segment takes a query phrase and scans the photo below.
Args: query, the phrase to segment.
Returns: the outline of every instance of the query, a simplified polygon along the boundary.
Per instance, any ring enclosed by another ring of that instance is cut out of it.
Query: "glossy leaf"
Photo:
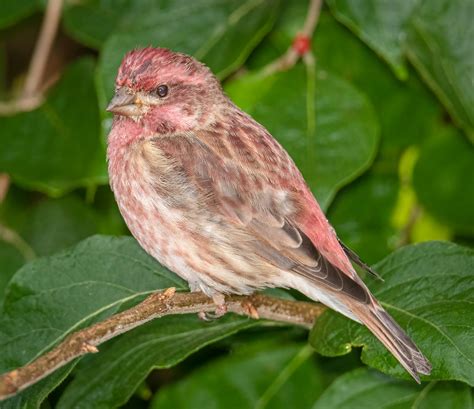
[[[471,39],[474,37],[474,27],[472,20],[474,13],[474,5],[473,1],[457,0],[424,0],[410,21],[407,42],[407,56],[445,106],[454,119],[468,134],[474,142],[474,89],[472,81],[472,74],[474,70],[474,63],[472,43]]]
[[[126,29],[133,25],[130,17],[140,13],[140,11],[147,10],[151,12],[150,8],[154,8],[152,2],[128,0],[116,0],[112,3],[105,0],[88,0],[70,4],[64,11],[64,26],[68,33],[78,41],[90,47],[99,49],[110,35],[112,35],[115,30]],[[159,1],[154,2],[158,5]]]
[[[313,41],[313,51],[317,59],[318,66],[325,71],[343,78],[368,97],[372,104],[380,125],[382,149],[387,148],[387,153],[392,153],[395,148],[405,147],[423,140],[429,136],[433,123],[439,120],[442,114],[439,105],[433,96],[416,76],[414,72],[406,82],[397,81],[385,64],[348,30],[340,24],[327,12],[323,10],[321,14],[315,34],[317,41]],[[259,66],[264,65],[274,57],[269,50],[276,49],[277,55],[285,50],[291,42],[304,20],[307,2],[302,0],[286,3],[282,15],[268,38],[256,52],[250,62]]]
[[[392,214],[397,199],[399,184],[396,176],[388,174],[381,169],[376,167],[367,174],[363,176],[338,193],[328,212],[328,218],[342,240],[367,263],[372,263],[382,258],[391,252],[396,232],[391,223]]]
[[[400,78],[406,79],[408,74],[403,55],[403,34],[407,21],[420,0],[407,0],[400,2],[396,2],[389,0],[367,0],[361,3],[351,0],[328,0],[328,4],[331,10],[338,19],[350,28],[389,63]]]
[[[227,316],[209,323],[198,319],[196,315],[162,317],[124,335],[101,348],[100,353],[93,356],[85,362],[88,364],[81,367],[75,372],[74,380],[69,384],[56,407],[60,409],[77,408],[105,408],[118,407],[126,402],[152,369],[163,368],[174,366],[192,353],[208,344],[219,340],[243,329],[257,325],[257,321],[235,316]]]
[[[234,25],[245,27],[250,22],[242,21],[246,18],[252,18],[253,13],[259,13],[258,8],[261,6],[272,14],[271,6],[278,7],[279,0],[263,0],[240,2],[233,0],[226,2],[220,2],[216,0],[206,1],[201,0],[190,3],[185,0],[164,1],[154,0],[150,2],[144,1],[120,0],[113,3],[103,0],[87,0],[70,6],[65,11],[64,20],[66,29],[77,39],[87,45],[99,49],[111,35],[135,31],[141,34],[144,30],[157,35],[157,41],[193,42],[198,43],[207,37],[215,40],[226,32],[233,30]],[[263,20],[259,26],[255,21],[251,22],[255,31],[261,30],[267,21]],[[245,38],[234,39],[241,48]],[[182,30],[177,30],[179,21],[183,23]],[[199,26],[204,29],[204,33],[198,30]],[[197,33],[199,38],[190,38]],[[165,34],[170,35],[171,39],[166,39]],[[163,27],[165,20],[168,27]],[[196,20],[195,16],[201,17]]]
[[[369,369],[361,368],[347,373],[339,377],[323,394],[317,401],[313,409],[435,409],[469,409],[473,406],[469,386],[460,383],[450,382],[431,382],[427,384],[417,385],[413,382],[401,381],[381,374]]]
[[[8,287],[0,327],[0,373],[24,364],[60,341],[66,334],[100,320],[118,311],[124,303],[137,303],[146,295],[154,291],[174,286],[181,290],[186,288],[184,282],[160,265],[143,251],[131,237],[115,238],[103,236],[95,236],[82,242],[75,247],[50,257],[38,259],[26,265],[17,272]]]
[[[3,302],[5,290],[7,284],[11,278],[18,268],[22,266],[24,262],[24,257],[20,251],[10,243],[0,240],[0,309]]]
[[[470,137],[474,139],[474,88],[472,84],[472,73],[474,69],[474,60],[472,56],[472,38],[474,34],[472,19],[474,12],[474,3],[463,0],[412,0],[399,3],[372,0],[361,3],[354,0],[331,0],[329,4],[336,17],[354,31],[362,40],[366,42],[395,67],[396,73],[401,77],[406,77],[406,72],[403,68],[402,52],[406,55],[458,124],[467,132]]]
[[[407,332],[431,362],[434,367],[430,379],[449,380],[459,380],[474,385],[474,345],[471,341],[474,335],[474,310],[472,306],[474,299],[474,282],[471,275],[474,270],[474,250],[443,242],[429,242],[402,248],[389,256],[374,267],[386,281],[382,283],[369,281],[368,285],[387,310]],[[311,334],[310,342],[320,353],[331,356],[345,354],[353,347],[362,346],[362,360],[369,365],[387,373],[398,376],[409,377],[403,369],[375,337],[364,327],[331,311],[320,317]]]
[[[433,96],[412,71],[408,80],[402,83],[394,77],[387,66],[345,28],[339,24],[327,13],[323,13],[317,28],[314,50],[320,66],[330,72],[335,72],[353,84],[370,99],[380,125],[380,143],[378,153],[373,164],[367,173],[340,191],[328,211],[328,217],[343,241],[357,252],[366,261],[371,264],[392,252],[398,240],[397,233],[392,221],[400,193],[399,160],[403,151],[407,147],[431,138],[433,131],[441,116],[441,108]]]
[[[37,0],[2,0],[1,10],[0,17],[0,28],[4,28],[14,24],[22,18],[27,17],[35,11],[39,9],[40,2]]]
[[[75,195],[71,195],[58,199],[45,198],[36,202],[31,203],[31,195],[21,199],[17,194],[7,198],[4,211],[0,211],[0,221],[14,230],[27,242],[37,256],[48,255],[73,245],[97,232],[99,223],[98,216],[94,209],[87,205]]]
[[[104,186],[100,186],[95,193],[94,198],[94,208],[98,216],[99,227],[97,231],[101,234],[116,235],[123,235],[129,233],[124,221],[120,213],[113,193],[108,185]]]
[[[439,129],[438,135],[423,146],[413,174],[413,183],[418,199],[426,210],[438,220],[446,224],[458,232],[469,234],[474,234],[474,177],[474,147],[458,132],[452,128]]]
[[[0,118],[1,133],[0,170],[9,173],[15,181],[25,186],[53,195],[58,195],[79,186],[88,186],[107,181],[106,173],[105,150],[100,138],[99,115],[94,88],[93,77],[94,63],[88,58],[77,61],[69,66],[61,80],[50,93],[45,102],[36,110],[9,117]]]
[[[292,407],[297,408],[309,407],[316,397],[321,393],[322,379],[318,368],[310,358],[311,352],[306,346],[298,345],[288,345],[262,344],[256,343],[250,347],[235,351],[229,356],[216,360],[197,370],[185,379],[159,391],[151,406],[152,409],[173,408],[179,409],[218,408],[262,409],[266,408],[279,409]]]
[[[249,74],[230,83],[226,89],[232,99],[244,110],[265,126],[272,134],[288,151],[298,166],[322,207],[326,207],[338,189],[353,179],[369,166],[374,156],[377,140],[377,123],[370,105],[364,97],[346,82],[323,71],[305,73],[303,65],[299,65],[290,70],[265,77],[260,73]]]

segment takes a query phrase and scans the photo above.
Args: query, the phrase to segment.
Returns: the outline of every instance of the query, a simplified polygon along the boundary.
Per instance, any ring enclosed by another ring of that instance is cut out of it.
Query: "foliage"
[[[0,171],[9,175],[10,183],[6,197],[0,200],[0,373],[22,366],[54,346],[68,334],[136,304],[149,293],[172,286],[187,291],[187,284],[147,255],[128,234],[106,182],[105,140],[111,117],[103,110],[113,92],[115,72],[126,50],[150,44],[193,54],[211,66],[234,101],[268,128],[293,157],[342,240],[376,268],[386,281],[366,283],[431,360],[434,370],[421,386],[414,384],[387,351],[365,328],[331,311],[324,313],[309,335],[302,330],[230,315],[207,324],[192,316],[173,316],[153,321],[100,346],[100,353],[76,360],[15,397],[0,403],[1,408],[215,407],[264,408],[367,408],[471,408],[474,380],[473,317],[474,227],[474,115],[472,2],[461,0],[360,1],[352,0],[326,0],[311,44],[317,67],[300,62],[286,71],[268,75],[263,68],[285,52],[304,23],[308,2],[268,0],[139,0],[84,0],[65,3],[59,38],[76,51],[69,53],[54,47],[51,65],[60,61],[59,78],[47,91],[44,101],[33,110],[0,116]],[[46,1],[3,0],[0,18],[0,96],[14,100],[20,92],[26,66],[13,47],[26,47],[29,56]],[[442,237],[452,242],[431,241]]]

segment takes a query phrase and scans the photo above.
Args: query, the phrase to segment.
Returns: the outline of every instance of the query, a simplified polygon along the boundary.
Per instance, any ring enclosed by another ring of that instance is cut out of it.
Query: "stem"
[[[295,65],[297,61],[307,53],[312,53],[309,49],[304,54],[300,54],[295,48],[293,43],[284,54],[280,57],[266,66],[263,70],[264,75],[270,75],[276,72],[288,70]],[[322,6],[322,0],[310,0],[305,22],[302,29],[297,37],[302,37],[308,39],[308,41],[312,38],[318,22]]]
[[[38,40],[36,44],[27,74],[24,87],[20,96],[8,102],[0,102],[0,115],[8,116],[13,115],[19,112],[24,112],[36,109],[43,101],[43,97],[42,92],[50,86],[54,82],[54,78],[43,82],[44,72],[58,28],[63,4],[63,0],[49,0],[47,5]]]
[[[6,196],[8,192],[10,184],[10,179],[8,174],[4,173],[0,173],[0,203],[2,203]]]
[[[401,247],[406,245],[411,242],[411,237],[413,229],[420,216],[422,212],[420,207],[415,203],[411,209],[410,208],[410,213],[408,219],[406,223],[401,230],[399,234],[399,239],[397,247]]]
[[[303,27],[302,33],[308,37],[312,37],[313,34],[318,22],[322,6],[322,0],[311,0],[309,6],[307,14],[305,23]]]
[[[26,365],[0,376],[0,401],[14,395],[39,381],[76,358],[86,354],[98,352],[97,346],[116,336],[120,335],[156,318],[168,315],[207,312],[216,311],[216,306],[212,300],[201,292],[185,293],[176,293],[174,288],[170,288],[162,292],[158,292],[151,295],[138,305],[91,326],[73,333],[65,338],[58,346]],[[227,311],[256,318],[256,314],[260,318],[293,324],[309,328],[313,325],[315,320],[326,308],[322,305],[306,302],[286,300],[261,294],[255,294],[248,296],[231,295],[225,297],[225,304]]]
[[[0,225],[0,239],[12,245],[22,254],[23,258],[27,261],[34,259],[36,255],[34,251],[31,247],[18,233],[11,229],[1,224]]]
[[[49,0],[46,9],[41,29],[30,64],[23,91],[22,98],[31,98],[38,92],[44,73],[47,61],[55,38],[59,23],[63,3],[62,0]]]

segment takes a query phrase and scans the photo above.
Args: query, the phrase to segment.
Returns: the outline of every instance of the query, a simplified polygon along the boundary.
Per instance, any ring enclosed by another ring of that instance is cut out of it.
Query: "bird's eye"
[[[168,86],[166,85],[159,85],[156,90],[156,94],[161,98],[163,98],[167,96],[168,92]]]

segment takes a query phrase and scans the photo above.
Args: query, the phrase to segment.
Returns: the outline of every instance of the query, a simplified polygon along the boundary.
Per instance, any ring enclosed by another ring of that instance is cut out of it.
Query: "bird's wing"
[[[429,374],[432,366],[416,346],[371,294],[362,281],[350,267],[344,269],[344,260],[349,261],[334,232],[323,215],[316,202],[311,202],[309,198],[310,193],[293,163],[279,146],[265,149],[266,157],[257,157],[247,144],[227,143],[225,148],[218,154],[209,134],[195,137],[184,137],[157,138],[155,143],[169,158],[174,160],[178,170],[211,210],[213,214],[220,215],[225,229],[225,222],[239,226],[250,239],[251,250],[269,263],[307,279],[306,289],[311,285],[332,296],[324,301],[330,305],[337,299],[350,309],[351,316],[364,323],[394,355],[410,374],[419,382],[419,374]],[[334,262],[335,257],[344,257],[340,263]]]
[[[239,225],[252,239],[252,250],[269,263],[284,270],[306,277],[318,285],[343,294],[362,303],[369,303],[370,297],[364,284],[352,271],[346,272],[330,260],[323,250],[319,250],[298,221],[299,215],[305,211],[300,197],[308,190],[301,175],[292,161],[279,145],[267,141],[266,151],[271,157],[256,157],[260,154],[240,140],[238,145],[233,141],[228,141],[224,151],[222,138],[216,142],[217,136],[199,134],[199,137],[177,136],[170,138],[156,138],[154,142],[161,151],[174,160],[191,185],[200,192],[199,197],[203,198],[216,214],[220,214],[226,222]],[[323,215],[320,227],[328,231],[319,232],[321,237],[333,236],[342,257],[346,257],[326,219]]]

